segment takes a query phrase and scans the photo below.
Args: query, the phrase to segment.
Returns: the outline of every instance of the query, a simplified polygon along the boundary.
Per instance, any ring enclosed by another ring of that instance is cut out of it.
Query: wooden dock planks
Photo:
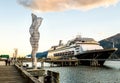
[[[16,66],[10,66],[0,65],[0,83],[28,83],[25,81],[27,80],[23,78],[20,74],[15,67]]]

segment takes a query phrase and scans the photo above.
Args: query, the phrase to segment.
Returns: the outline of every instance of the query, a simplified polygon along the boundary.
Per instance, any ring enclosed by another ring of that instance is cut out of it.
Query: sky
[[[83,37],[88,37],[93,38],[97,41],[99,41],[106,38],[114,35],[118,33],[120,33],[120,1],[118,0],[8,0],[1,0],[0,3],[0,55],[3,54],[8,54],[12,56],[14,52],[14,48],[18,48],[18,56],[24,56],[31,53],[31,49],[32,49],[29,41],[30,37],[29,29],[31,25],[32,22],[31,13],[33,13],[39,17],[42,17],[43,19],[41,26],[39,28],[40,35],[39,46],[38,52],[42,52],[48,50],[51,46],[56,45],[58,44],[59,40],[63,40],[63,43],[66,43],[67,41],[76,37],[76,35],[80,35]],[[89,2],[84,2],[87,1]]]

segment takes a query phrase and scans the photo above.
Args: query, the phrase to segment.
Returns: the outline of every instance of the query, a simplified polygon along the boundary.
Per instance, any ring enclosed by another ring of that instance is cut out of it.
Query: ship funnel
[[[62,40],[59,40],[59,46],[63,45],[62,44]]]

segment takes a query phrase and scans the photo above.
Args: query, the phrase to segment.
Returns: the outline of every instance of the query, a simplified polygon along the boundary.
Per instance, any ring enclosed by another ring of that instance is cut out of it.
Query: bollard
[[[57,72],[49,71],[48,69],[47,74],[46,78],[45,76],[45,81],[43,82],[48,83],[60,83],[59,80],[59,73]]]

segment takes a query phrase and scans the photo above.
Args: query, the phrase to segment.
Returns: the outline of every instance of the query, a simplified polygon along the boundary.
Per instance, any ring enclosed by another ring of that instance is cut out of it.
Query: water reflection
[[[51,70],[56,71],[60,73],[60,83],[120,83],[120,71],[118,70],[110,69],[103,67],[93,67],[83,66],[80,66],[76,67],[58,67],[50,68],[46,68],[46,70]]]
[[[120,83],[120,64],[119,64],[120,62],[107,62],[104,64],[108,67],[96,67],[84,66],[68,67],[50,67],[50,64],[46,63],[44,63],[46,67],[45,68],[46,70],[50,70],[55,71],[60,73],[60,83]],[[41,65],[41,63],[38,63],[39,68]],[[32,65],[32,63],[28,63],[30,64],[31,67]],[[111,68],[106,68],[109,67]],[[113,68],[115,69],[110,69]],[[24,64],[26,64],[25,62]]]

